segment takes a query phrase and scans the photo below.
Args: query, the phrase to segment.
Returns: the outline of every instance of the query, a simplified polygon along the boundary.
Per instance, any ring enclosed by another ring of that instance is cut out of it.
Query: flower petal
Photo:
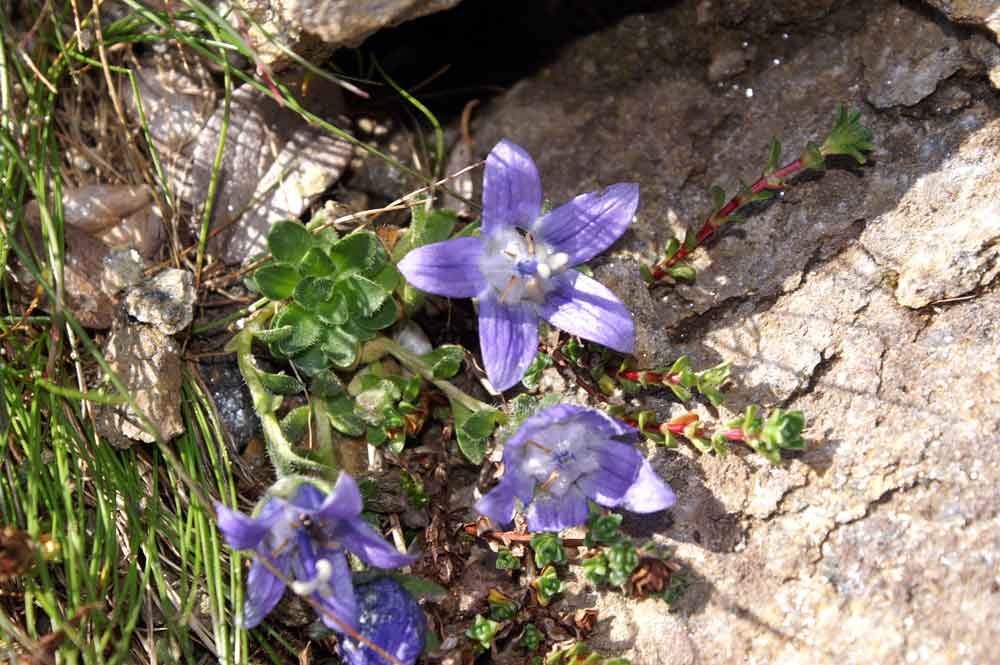
[[[347,473],[341,472],[333,489],[316,512],[316,517],[323,522],[329,522],[357,517],[361,513],[363,505],[361,494],[355,479]]]
[[[487,285],[479,267],[483,250],[481,238],[463,237],[430,244],[415,248],[406,254],[397,267],[410,284],[424,292],[455,298],[475,297],[485,289]]]
[[[500,483],[476,502],[475,507],[477,511],[498,524],[506,525],[510,523],[513,519],[516,508],[515,501],[517,497],[517,483],[512,479],[519,474],[517,469],[507,468],[504,476]]]
[[[602,506],[614,507],[621,503],[629,490],[634,484],[640,472],[643,460],[638,451],[630,445],[608,440],[593,452],[600,466],[595,470],[577,479],[577,486],[591,499]]]
[[[412,665],[423,651],[427,629],[425,616],[420,606],[401,585],[390,577],[380,577],[370,582],[359,585],[356,590],[358,601],[358,624],[361,635],[397,660],[402,665]],[[387,661],[379,655],[367,644],[346,636],[341,645],[345,661],[350,665],[387,665]]]
[[[356,517],[352,519],[341,520],[331,532],[332,538],[356,555],[367,564],[381,568],[394,568],[404,566],[414,562],[416,557],[400,553],[360,517]]]
[[[634,321],[630,312],[611,291],[598,282],[571,269],[562,278],[561,284],[546,296],[546,300],[542,308],[542,316],[554,326],[579,337],[598,343],[623,353],[631,353],[634,347],[635,335]]]
[[[352,581],[350,568],[345,555],[342,551],[326,550],[323,557],[330,562],[332,570],[330,585],[333,595],[323,596],[315,593],[312,597],[318,601],[325,611],[319,612],[320,617],[326,626],[333,630],[344,633],[344,624],[356,630],[358,626],[358,615],[356,597]]]
[[[676,495],[670,487],[659,478],[647,460],[643,460],[637,479],[625,495],[620,505],[631,512],[642,513],[650,513],[664,510],[674,505],[676,501]]]
[[[537,168],[529,154],[523,148],[504,138],[493,148],[487,158],[484,172],[483,191],[482,234],[488,236],[505,227],[514,226],[530,227],[540,215],[542,200],[542,188]]]
[[[580,195],[553,210],[538,221],[532,230],[534,234],[548,245],[552,251],[566,253],[569,257],[568,265],[573,266],[589,260],[609,247],[623,234],[633,219],[639,202],[639,186],[634,183],[618,183],[601,192],[592,192]]]
[[[507,305],[500,302],[490,293],[479,300],[479,334],[481,350],[488,379],[497,391],[504,391],[519,382],[538,351],[538,323],[537,316],[532,306],[524,304]]]
[[[588,517],[588,506],[586,497],[577,487],[570,487],[563,495],[558,497],[544,493],[537,495],[528,508],[527,515],[529,532],[548,531],[557,531],[574,526],[584,524]]]
[[[280,600],[285,590],[285,582],[273,573],[260,559],[266,556],[272,565],[287,578],[290,572],[290,556],[286,554],[273,559],[265,553],[258,552],[258,559],[252,563],[246,582],[246,595],[242,622],[244,627],[248,629],[255,627],[270,613]]]
[[[294,496],[290,499],[288,503],[305,511],[313,512],[319,509],[327,498],[325,493],[310,482],[302,482],[297,487]]]
[[[282,505],[279,499],[271,499],[261,510],[261,514],[256,518],[247,516],[237,511],[232,510],[220,502],[215,502],[215,507],[218,527],[227,543],[235,549],[252,549],[256,548],[278,520],[281,514]]]

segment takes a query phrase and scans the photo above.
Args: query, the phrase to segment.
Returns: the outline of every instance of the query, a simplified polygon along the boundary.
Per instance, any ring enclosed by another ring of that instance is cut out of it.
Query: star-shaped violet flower
[[[342,632],[345,625],[357,630],[358,610],[345,550],[353,553],[366,563],[379,568],[394,568],[412,563],[414,558],[398,552],[361,518],[362,500],[357,484],[351,476],[341,473],[332,491],[327,495],[311,483],[301,483],[290,500],[274,497],[268,500],[256,517],[248,517],[217,502],[215,506],[219,528],[228,544],[235,549],[254,550],[257,556],[250,569],[247,579],[243,623],[247,629],[258,625],[280,600],[286,587],[285,579],[292,579],[291,588],[298,595],[311,597],[323,609],[318,614],[329,628]],[[281,572],[280,578],[272,569]]]
[[[636,448],[628,442],[638,439],[637,430],[599,411],[575,405],[559,404],[542,410],[525,420],[505,445],[503,454],[504,474],[498,485],[477,502],[476,509],[497,523],[506,524],[512,520],[516,511],[515,498],[526,508],[529,531],[557,531],[585,523],[588,517],[588,499],[606,507],[621,507],[632,512],[649,513],[669,508],[677,501],[674,492],[656,474]]]
[[[456,238],[415,248],[397,266],[409,282],[422,291],[455,298],[478,297],[480,344],[487,376],[496,390],[503,391],[519,382],[538,351],[538,318],[543,318],[557,328],[624,353],[632,352],[634,344],[633,316],[609,289],[572,268],[601,253],[623,234],[633,218],[638,205],[638,184],[618,183],[601,192],[585,193],[542,215],[542,190],[537,167],[524,149],[504,139],[488,155],[485,166],[481,236]]]

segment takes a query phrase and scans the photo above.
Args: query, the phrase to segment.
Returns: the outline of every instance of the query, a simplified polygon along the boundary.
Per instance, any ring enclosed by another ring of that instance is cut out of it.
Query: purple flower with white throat
[[[504,139],[488,155],[484,173],[481,236],[457,238],[414,248],[397,266],[409,282],[425,292],[456,298],[478,297],[480,343],[487,375],[494,388],[503,391],[519,382],[538,351],[538,318],[543,318],[557,328],[624,353],[631,353],[634,345],[634,322],[631,314],[609,289],[572,268],[601,253],[623,234],[633,218],[638,205],[638,184],[618,183],[601,192],[585,193],[542,215],[542,190],[537,167],[524,149]]]
[[[299,485],[290,499],[274,497],[266,502],[256,517],[248,517],[217,502],[215,506],[218,526],[228,544],[235,549],[254,550],[257,554],[247,577],[243,624],[247,629],[258,625],[280,600],[290,579],[293,593],[313,599],[322,610],[318,614],[329,628],[343,632],[345,625],[357,630],[357,603],[345,551],[351,551],[367,564],[381,568],[394,568],[412,563],[415,558],[398,552],[361,518],[362,500],[357,484],[351,476],[342,472],[329,495],[307,481]]]
[[[505,445],[503,454],[504,474],[497,486],[478,501],[476,507],[480,513],[501,524],[509,523],[514,517],[517,499],[526,508],[529,531],[556,531],[585,523],[588,516],[588,499],[608,508],[621,507],[632,512],[649,513],[667,509],[676,502],[675,494],[656,474],[648,463],[631,443],[639,438],[637,430],[597,410],[574,405],[560,404],[542,410],[525,420]]]

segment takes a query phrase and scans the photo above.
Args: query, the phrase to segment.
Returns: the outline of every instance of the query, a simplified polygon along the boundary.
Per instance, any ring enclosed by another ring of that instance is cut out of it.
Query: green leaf
[[[611,585],[620,587],[625,585],[632,573],[638,565],[638,553],[630,540],[621,540],[605,550],[608,561],[608,580]]]
[[[477,614],[473,623],[466,632],[466,636],[475,641],[485,650],[490,650],[493,640],[500,628],[500,624],[487,618],[480,614]]]
[[[685,265],[676,265],[667,269],[667,273],[676,280],[692,282],[696,279],[696,272],[691,266]]]
[[[320,247],[312,247],[306,253],[301,260],[298,266],[299,271],[304,275],[318,277],[333,277],[336,273],[336,266],[325,251]]]
[[[272,328],[279,328],[285,326],[291,326],[293,330],[292,335],[279,341],[272,345],[272,349],[277,349],[280,353],[289,356],[299,352],[314,344],[320,337],[320,325],[312,315],[297,304],[292,303],[282,308],[274,318]]]
[[[331,424],[338,431],[348,436],[357,437],[365,433],[366,426],[362,419],[356,415],[354,408],[354,402],[348,395],[342,395],[338,398],[326,400],[327,414]]]
[[[394,291],[400,284],[404,283],[401,274],[395,266],[390,263],[385,265],[377,274],[372,277],[372,280],[388,292]]]
[[[465,355],[464,350],[461,346],[446,344],[420,356],[421,360],[431,366],[433,374],[436,379],[449,379],[457,374]]]
[[[273,257],[278,260],[294,264],[299,262],[314,244],[315,240],[302,224],[293,221],[283,220],[274,224],[268,234],[267,243]]]
[[[694,249],[698,244],[696,231],[692,228],[688,228],[685,234],[685,237],[683,241],[683,246],[688,250]]]
[[[803,169],[821,171],[825,170],[825,159],[819,147],[814,143],[810,142],[807,145],[800,158],[803,164]]]
[[[448,596],[447,589],[429,580],[419,577],[396,573],[390,575],[412,596],[417,600],[423,600],[438,601]]]
[[[860,111],[848,113],[844,105],[840,105],[834,125],[820,149],[820,153],[824,156],[835,155],[847,155],[852,157],[860,164],[864,164],[866,160],[864,153],[874,149],[873,132],[860,124]]]
[[[471,411],[453,400],[451,404],[455,425],[455,435],[459,448],[468,460],[475,465],[481,464],[485,457],[487,441],[495,428],[498,412],[494,410]]]
[[[309,388],[310,394],[316,397],[327,399],[335,398],[343,394],[345,389],[342,382],[334,371],[327,369],[313,376]]]
[[[590,514],[587,521],[587,532],[585,538],[585,543],[588,547],[592,547],[596,543],[604,543],[606,544],[616,542],[620,537],[619,529],[622,521],[622,516],[616,513],[610,513],[605,515],[595,511]],[[642,429],[640,422],[640,429]]]
[[[311,411],[309,406],[302,406],[292,410],[281,420],[280,425],[282,432],[289,441],[295,442],[301,440],[308,430]]]
[[[773,137],[770,146],[768,160],[763,174],[768,175],[778,169],[782,150],[782,146],[777,137]]]
[[[545,638],[544,634],[533,624],[529,623],[524,626],[522,634],[518,639],[519,646],[529,651],[535,651],[541,645]]]
[[[652,271],[649,266],[644,264],[640,264],[640,275],[643,280],[647,285],[651,285],[655,282]]]
[[[307,276],[302,279],[296,287],[293,296],[294,300],[307,310],[314,311],[331,300],[335,283],[332,278]]]
[[[327,325],[334,326],[339,326],[347,322],[350,317],[350,310],[345,293],[334,285],[333,290],[329,299],[325,301],[317,303],[312,307],[312,311],[320,321]]]
[[[531,546],[534,553],[534,560],[537,567],[543,568],[551,563],[558,564],[564,563],[566,559],[565,553],[562,542],[557,533],[548,532],[534,534],[531,539]]]
[[[516,570],[520,568],[521,564],[519,558],[515,557],[511,551],[505,547],[501,547],[497,553],[497,556],[495,566],[497,570]]]
[[[449,238],[458,221],[458,216],[451,210],[434,210],[428,214],[421,209],[419,216],[414,208],[413,219],[411,224],[412,246],[417,247],[436,242],[442,241]]]
[[[551,355],[539,352],[526,370],[521,382],[527,389],[532,390],[538,386],[543,371],[547,368],[552,366],[553,362]]]
[[[258,376],[262,384],[271,392],[276,394],[287,395],[295,394],[301,392],[305,386],[296,378],[283,373],[270,373],[262,371],[258,371]]]
[[[265,343],[271,344],[288,338],[292,336],[294,329],[290,324],[278,327],[253,331],[253,337]]]
[[[263,266],[255,272],[254,279],[262,294],[271,300],[278,301],[290,298],[301,278],[296,268],[286,264],[278,263]]]
[[[369,231],[358,231],[343,238],[333,245],[330,251],[330,256],[340,275],[348,275],[360,272],[368,277],[378,274],[388,262],[388,257],[381,242],[375,234]]]
[[[345,298],[350,312],[358,317],[370,317],[378,310],[389,295],[381,286],[359,274],[355,274],[348,278],[338,281],[336,287],[336,292]]]
[[[608,564],[606,555],[601,551],[596,554],[586,558],[581,563],[585,576],[594,586],[599,585],[606,580],[608,573]]]
[[[380,307],[368,318],[357,320],[358,325],[368,330],[375,331],[387,328],[392,325],[398,320],[400,313],[400,308],[393,297],[387,297]]]
[[[312,376],[328,368],[330,363],[323,351],[317,346],[312,346],[302,352],[295,355],[290,359],[298,372],[306,376]]]
[[[713,185],[710,190],[713,203],[713,214],[723,208],[727,200],[725,191],[720,185]]]
[[[324,330],[319,342],[319,346],[333,365],[340,368],[348,368],[355,363],[359,349],[360,341],[356,336],[352,334],[344,327],[327,326]]]
[[[679,251],[681,246],[679,241],[675,238],[671,238],[667,243],[664,249],[664,258],[667,260],[671,259]]]

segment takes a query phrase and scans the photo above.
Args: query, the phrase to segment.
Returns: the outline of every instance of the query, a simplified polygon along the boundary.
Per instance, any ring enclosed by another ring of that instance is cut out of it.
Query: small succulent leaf
[[[375,312],[367,318],[357,320],[358,325],[370,331],[377,331],[387,328],[392,325],[399,319],[400,313],[400,308],[395,299],[388,296]]]
[[[485,457],[487,441],[497,425],[498,412],[494,410],[471,411],[453,400],[451,403],[455,426],[455,434],[458,445],[461,451],[470,462],[477,465],[482,463]]]
[[[315,375],[310,382],[309,387],[309,391],[311,395],[324,399],[330,399],[335,398],[344,393],[344,385],[336,373],[328,369]]]
[[[347,322],[350,317],[350,310],[345,292],[339,289],[335,286],[328,300],[314,304],[311,310],[321,322],[327,325],[334,326],[339,326]]]
[[[285,437],[292,442],[300,441],[308,430],[311,411],[309,406],[300,406],[290,411],[280,422],[280,427]]]
[[[685,237],[683,241],[683,246],[688,250],[694,249],[697,245],[697,235],[696,231],[692,228],[688,228],[685,233]]]
[[[312,247],[306,253],[298,264],[298,269],[302,275],[317,277],[333,277],[336,273],[336,267],[325,250],[320,247]]]
[[[337,282],[335,292],[340,294],[345,298],[351,313],[358,318],[372,316],[389,296],[385,289],[369,279],[359,274],[355,274],[350,277]]]
[[[326,400],[326,411],[331,425],[338,431],[348,436],[357,437],[365,433],[366,424],[356,415],[354,402],[348,395],[342,395],[336,398]]]
[[[534,553],[534,560],[537,567],[543,568],[551,563],[558,564],[565,563],[566,557],[561,538],[554,532],[535,533],[531,539],[531,546]]]
[[[318,345],[314,345],[303,351],[291,357],[291,362],[299,373],[304,375],[310,377],[328,368],[330,363],[327,357],[323,351]]]
[[[284,325],[268,329],[253,330],[253,337],[264,343],[271,344],[286,339],[292,336],[294,329],[291,325]]]
[[[665,246],[664,251],[664,257],[667,261],[675,256],[680,249],[681,245],[677,238],[671,238]]]
[[[272,393],[284,395],[289,395],[298,393],[303,391],[304,385],[296,378],[283,373],[271,373],[262,371],[258,371],[258,377],[263,385]]]
[[[436,379],[447,379],[451,378],[457,374],[464,359],[465,355],[464,349],[460,346],[447,344],[443,345],[420,357],[425,363],[431,366],[433,374]]]
[[[725,191],[722,187],[716,184],[711,187],[710,192],[713,204],[713,213],[717,212],[723,208],[727,199]]]
[[[306,276],[299,281],[293,293],[293,299],[304,308],[314,312],[332,299],[335,282],[331,277],[320,277]]]
[[[693,282],[696,277],[695,269],[690,266],[681,264],[683,265],[679,265],[673,266],[667,269],[668,274],[674,279],[682,281]]]
[[[321,330],[319,323],[310,313],[298,305],[291,303],[282,308],[273,319],[273,328],[288,326],[292,327],[292,334],[274,343],[272,348],[287,356],[292,355],[304,350],[312,345],[319,339]]]
[[[364,275],[370,277],[378,274],[388,262],[388,256],[381,242],[374,233],[367,231],[358,231],[341,239],[334,244],[330,251],[330,258],[336,266],[339,275],[348,275],[360,272]]]
[[[290,265],[282,263],[264,265],[255,272],[254,277],[257,285],[264,296],[271,300],[276,301],[284,300],[291,297],[301,278],[299,272]]]
[[[764,174],[769,175],[778,169],[782,150],[782,146],[777,137],[773,137],[771,141],[767,163],[765,167]]]
[[[315,239],[302,224],[288,220],[282,220],[274,224],[268,234],[267,243],[272,256],[277,260],[294,264],[298,263],[315,243]]]
[[[318,344],[328,358],[331,364],[339,368],[349,368],[356,361],[360,343],[359,339],[344,327],[326,327]]]

